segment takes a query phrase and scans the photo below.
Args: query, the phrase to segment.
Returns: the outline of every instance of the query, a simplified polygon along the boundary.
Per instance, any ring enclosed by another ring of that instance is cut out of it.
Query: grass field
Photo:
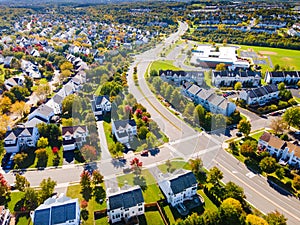
[[[132,173],[117,177],[118,183],[120,187],[124,186],[125,184],[132,185],[139,184],[139,182],[143,190],[143,194],[145,202],[146,203],[156,202],[157,201],[164,197],[160,190],[157,184],[155,179],[152,175],[148,170],[143,170],[142,173],[143,178],[145,178],[145,180],[144,181],[136,182],[134,181],[135,175]]]
[[[11,200],[12,201],[8,202],[8,208],[10,211],[11,212],[15,212],[15,209],[14,209],[17,202],[21,200],[24,196],[24,192],[20,192],[19,191],[15,192],[12,192],[10,196],[11,198]]]
[[[153,70],[157,70],[155,71],[159,72],[159,70],[174,70],[176,71],[181,70],[181,69],[173,65],[173,61],[171,60],[158,60],[160,61],[155,61],[152,63],[149,71]]]
[[[144,215],[146,216],[143,218],[144,217],[139,218],[140,225],[164,225],[163,219],[161,218],[160,214],[157,210],[153,211],[149,210],[150,211],[146,211]],[[143,219],[145,218],[145,220]]]
[[[204,205],[204,209],[206,210],[217,211],[218,209],[216,205],[209,199],[203,191],[204,190],[200,190],[196,191],[203,197],[205,203]]]
[[[171,161],[171,166],[172,164],[171,168],[172,170],[181,169],[191,170],[191,168],[190,164],[184,161]],[[167,166],[164,164],[159,165],[158,167],[161,171],[163,173],[167,173]]]
[[[105,198],[102,204],[98,203],[95,198],[94,196],[89,200],[87,210],[88,208],[89,215],[88,219],[85,224],[90,225],[94,224],[94,211],[99,210],[105,209],[106,207],[106,203]],[[73,185],[68,187],[66,196],[70,197],[71,198],[78,198],[80,203],[83,199],[83,198],[80,192],[81,191],[81,187],[78,183],[78,185]],[[105,189],[104,186],[104,184],[102,184],[101,188]]]
[[[270,56],[273,66],[277,64],[283,67],[289,66],[291,70],[300,70],[300,63],[299,65],[300,59],[300,51],[298,50],[282,49],[278,48],[262,47],[254,46],[238,45],[242,48],[238,51],[243,50],[248,50],[252,49],[254,51],[259,55],[261,54],[262,58],[266,59],[267,63],[268,62],[268,58],[266,57]],[[265,69],[272,69],[268,66],[265,66]]]

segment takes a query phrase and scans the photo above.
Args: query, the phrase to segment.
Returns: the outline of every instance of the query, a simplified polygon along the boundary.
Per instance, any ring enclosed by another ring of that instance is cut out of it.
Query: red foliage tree
[[[137,158],[135,158],[130,161],[131,168],[136,176],[139,176],[141,174],[142,162]]]

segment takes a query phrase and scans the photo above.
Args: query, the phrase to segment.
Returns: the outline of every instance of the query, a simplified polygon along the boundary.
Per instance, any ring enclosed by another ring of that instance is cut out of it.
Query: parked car
[[[131,172],[131,167],[129,166],[124,166],[123,169],[123,173],[127,173]]]
[[[148,156],[149,154],[149,150],[144,150],[141,152],[141,156]]]
[[[235,136],[242,137],[243,134],[241,132],[237,132],[236,134],[237,135]]]

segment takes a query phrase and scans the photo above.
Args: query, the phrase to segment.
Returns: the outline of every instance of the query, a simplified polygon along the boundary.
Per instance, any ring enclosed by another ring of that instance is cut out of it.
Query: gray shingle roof
[[[180,193],[181,192],[188,188],[189,188],[197,184],[197,181],[194,174],[190,171],[187,171],[186,173],[173,177],[169,179],[170,183],[170,187],[172,190],[174,194]]]

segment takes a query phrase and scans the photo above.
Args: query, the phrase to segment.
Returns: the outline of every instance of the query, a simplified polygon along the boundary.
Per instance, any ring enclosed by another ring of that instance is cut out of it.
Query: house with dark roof
[[[129,146],[129,142],[132,141],[133,137],[137,135],[137,126],[135,120],[131,119],[132,120],[116,120],[118,121],[112,120],[112,133],[116,138],[119,142],[127,146]]]
[[[171,81],[178,85],[180,85],[186,82],[196,83],[201,86],[203,84],[204,78],[204,72],[202,71],[181,71],[165,70],[161,70],[159,71],[159,75],[163,80],[167,81]]]
[[[39,133],[37,128],[35,127],[18,127],[14,129],[12,129],[8,128],[4,140],[4,147],[7,153],[16,153],[20,151],[22,149],[29,147],[35,147],[37,142],[39,138]]]
[[[258,148],[262,150],[264,150],[270,152],[270,154],[278,159],[279,159],[279,163],[284,164],[288,164],[296,167],[300,169],[300,146],[290,142],[284,141],[277,137],[267,132],[264,132],[264,133],[260,138],[258,142]]]
[[[265,82],[269,84],[277,84],[281,82],[283,82],[287,84],[297,84],[300,80],[300,71],[267,71],[265,77]]]
[[[54,117],[54,112],[53,108],[50,107],[45,104],[43,104],[41,105],[28,115],[28,121],[29,123],[32,119],[36,118],[45,123],[49,123],[53,115]]]
[[[93,96],[93,100],[91,101],[92,109],[94,113],[95,117],[97,121],[103,119],[103,116],[111,112],[111,103],[108,96]]]
[[[111,223],[115,223],[117,222],[124,221],[125,223],[132,218],[144,214],[144,199],[143,197],[141,188],[139,186],[135,186],[127,189],[120,190],[116,192],[110,193],[108,189],[107,192],[107,214]]]
[[[71,199],[65,196],[58,197],[54,196],[54,197],[48,199],[31,213],[30,215],[34,225],[51,225],[55,224],[66,225],[80,225],[80,209],[78,199]]]
[[[64,151],[69,151],[74,150],[77,148],[79,149],[86,141],[86,139],[89,134],[88,130],[86,126],[69,126],[67,127],[62,127],[63,146]]]
[[[160,188],[164,194],[166,198],[168,203],[169,203],[174,207],[179,204],[182,203],[187,200],[193,199],[194,196],[197,195],[197,186],[198,184],[195,176],[191,171],[185,170],[179,170],[177,171],[176,171],[168,177],[165,177],[165,178],[158,182]]]
[[[223,71],[213,71],[212,76],[212,82],[215,86],[219,87],[228,86],[233,86],[237,82],[241,82],[244,88],[245,87],[249,87],[253,86],[255,87],[260,85],[261,76],[261,72],[257,71],[252,71],[248,70],[244,71],[236,70],[233,71],[227,70]]]
[[[256,105],[256,104],[260,105],[264,105],[269,102],[273,100],[275,100],[279,98],[279,91],[277,85],[273,84],[269,84],[271,85],[262,86],[254,89],[241,91],[240,94],[240,98],[244,100],[249,105]]]
[[[236,105],[228,100],[222,96],[217,95],[212,89],[208,89],[208,90],[201,88],[197,85],[195,84],[189,84],[185,83],[183,86],[183,92],[197,104],[198,104],[202,105],[205,109],[213,113],[218,114],[222,114],[226,116],[230,116],[236,109]]]

